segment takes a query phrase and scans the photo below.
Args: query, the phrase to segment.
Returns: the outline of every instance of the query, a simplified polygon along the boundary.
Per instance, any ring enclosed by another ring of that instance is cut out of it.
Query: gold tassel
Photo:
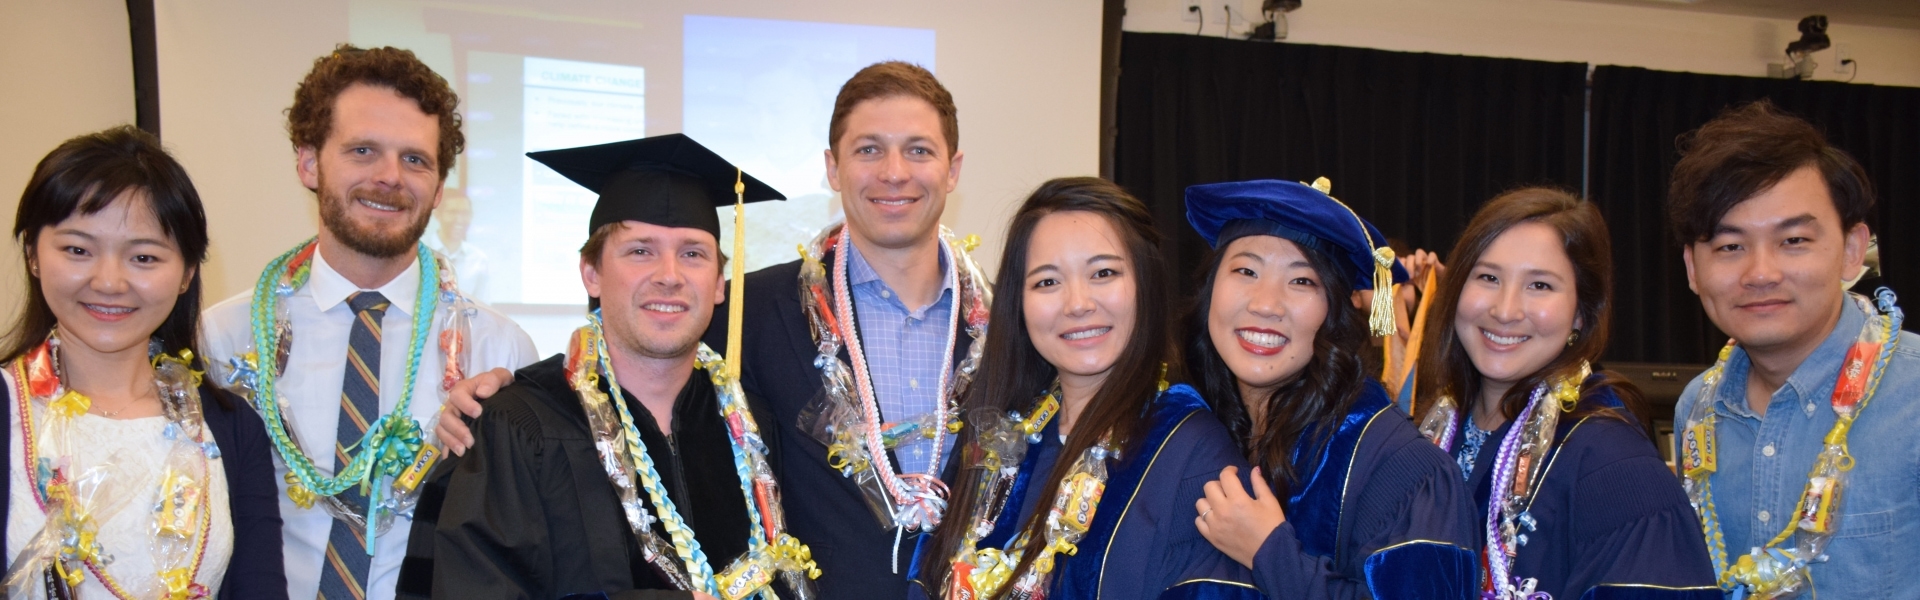
[[[1392,248],[1383,246],[1374,250],[1373,254],[1375,263],[1373,287],[1374,291],[1369,322],[1372,334],[1377,337],[1392,336],[1398,332],[1393,312],[1394,298],[1391,267],[1396,259]]]
[[[731,259],[731,278],[729,290],[729,309],[725,373],[730,381],[740,381],[744,299],[745,249],[744,188],[741,170],[736,168],[734,229],[733,252]]]
[[[1390,247],[1382,246],[1373,249],[1372,253],[1375,264],[1373,287],[1374,292],[1369,321],[1371,334],[1376,337],[1392,336],[1398,332],[1393,312],[1394,296],[1392,286],[1392,267],[1396,256]],[[1360,229],[1361,238],[1371,245],[1373,241],[1362,219],[1349,207],[1331,195],[1331,181],[1325,177],[1319,177],[1308,186],[1326,195],[1351,213]]]

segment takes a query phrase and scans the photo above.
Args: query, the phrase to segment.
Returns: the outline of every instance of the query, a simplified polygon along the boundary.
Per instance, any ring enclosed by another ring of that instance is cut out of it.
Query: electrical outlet
[[[1196,23],[1201,22],[1202,18],[1203,4],[1199,2],[1187,2],[1183,4],[1182,13],[1182,21],[1192,23]]]
[[[1834,45],[1834,72],[1841,75],[1847,75],[1852,73],[1855,65],[1852,61],[1851,49],[1849,45],[1843,43]]]

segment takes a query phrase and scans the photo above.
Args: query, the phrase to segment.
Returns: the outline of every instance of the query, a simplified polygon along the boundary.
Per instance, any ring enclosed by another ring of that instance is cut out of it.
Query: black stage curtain
[[[1265,178],[1310,181],[1322,175],[1332,180],[1332,193],[1391,236],[1445,254],[1478,206],[1503,190],[1526,185],[1552,185],[1578,192],[1582,182],[1586,65],[1401,52],[1342,47],[1263,43],[1184,35],[1127,32],[1122,39],[1113,179],[1152,207],[1158,226],[1173,242],[1168,251],[1176,273],[1199,276],[1209,249],[1184,219],[1183,188],[1195,184]]]
[[[1700,126],[1728,108],[1765,98],[1817,125],[1834,144],[1859,159],[1872,181],[1879,201],[1868,224],[1879,237],[1885,285],[1920,299],[1920,265],[1909,259],[1920,255],[1920,242],[1893,227],[1915,223],[1920,211],[1913,203],[1920,185],[1920,89],[1666,72],[1638,68],[1601,66],[1593,74],[1591,196],[1607,215],[1615,244],[1616,308],[1610,355],[1619,360],[1708,364],[1727,337],[1712,326],[1688,287],[1679,248],[1667,229],[1665,199],[1670,174],[1678,159],[1676,137]]]

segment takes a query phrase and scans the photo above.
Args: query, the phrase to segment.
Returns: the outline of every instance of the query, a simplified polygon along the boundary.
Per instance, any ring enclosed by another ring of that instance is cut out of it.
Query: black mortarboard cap
[[[631,220],[668,227],[686,227],[706,230],[719,239],[719,221],[716,208],[736,204],[734,189],[737,173],[744,186],[744,203],[787,199],[784,195],[750,175],[738,172],[735,166],[686,135],[677,133],[591,146],[531,152],[527,156],[547,166],[576,183],[599,194],[588,225],[588,234],[605,224]]]

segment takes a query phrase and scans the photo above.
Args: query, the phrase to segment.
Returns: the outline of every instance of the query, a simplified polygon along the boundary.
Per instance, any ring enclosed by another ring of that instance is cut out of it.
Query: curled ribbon
[[[84,414],[90,409],[91,401],[88,397],[70,389],[52,402],[50,406],[55,413],[63,418],[72,419]]]
[[[302,509],[311,509],[317,500],[317,495],[300,482],[295,473],[289,472],[283,477],[288,485],[286,492],[290,500]]]
[[[1783,597],[1801,588],[1803,582],[1801,578],[1806,562],[1793,557],[1791,553],[1777,548],[1770,548],[1739,557],[1729,571],[1730,578],[1747,587],[1750,598],[1763,599]]]
[[[389,415],[384,426],[380,427],[369,440],[371,450],[375,452],[373,470],[368,478],[369,481],[384,476],[399,476],[411,465],[423,444],[420,425],[411,418],[399,418]]]
[[[979,565],[968,575],[968,581],[979,597],[994,597],[1001,588],[1010,580],[1015,561],[1006,555],[999,549],[988,548],[977,551],[975,561]]]
[[[192,600],[207,597],[207,589],[203,586],[192,581],[190,570],[183,568],[164,570],[160,575],[166,589],[166,600]]]
[[[1034,571],[1045,573],[1051,572],[1054,566],[1054,557],[1061,554],[1072,556],[1077,554],[1077,545],[1064,538],[1058,538],[1045,548],[1035,559],[1033,566]]]
[[[817,579],[821,574],[816,563],[812,560],[810,548],[792,536],[783,533],[772,547],[772,554],[777,568],[784,571],[791,571],[804,573],[809,579]]]
[[[69,484],[57,483],[49,486],[48,495],[50,503],[61,507],[59,517],[67,534],[63,540],[60,553],[63,560],[55,560],[58,572],[71,588],[79,586],[84,578],[85,570],[75,567],[70,569],[66,564],[67,560],[86,562],[99,562],[102,548],[97,539],[97,532],[90,514],[77,501]]]
[[[197,388],[203,383],[205,372],[191,368],[194,356],[192,350],[184,348],[178,351],[177,356],[172,356],[162,353],[152,358],[152,367],[157,371],[164,371],[176,368],[186,375],[180,379],[187,381],[190,387]]]
[[[947,488],[938,479],[925,474],[911,473],[900,475],[901,481],[907,492],[907,497],[896,512],[895,521],[897,526],[925,531],[930,531],[937,527],[947,507]]]

